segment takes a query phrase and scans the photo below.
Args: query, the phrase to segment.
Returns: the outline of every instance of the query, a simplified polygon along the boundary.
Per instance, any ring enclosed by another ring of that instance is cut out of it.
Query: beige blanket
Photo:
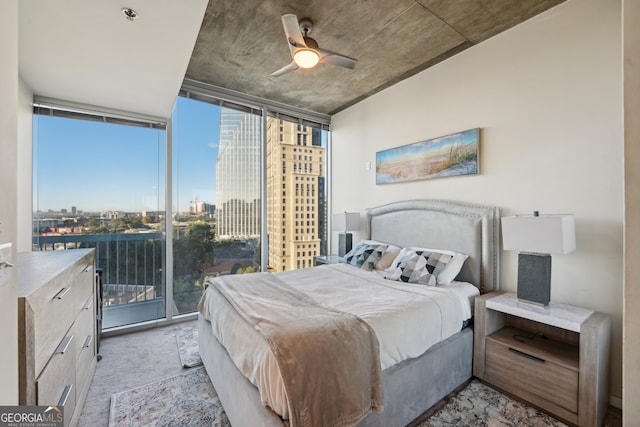
[[[270,273],[217,278],[209,286],[224,297],[248,323],[252,325],[267,341],[279,367],[288,401],[289,422],[292,427],[303,426],[345,426],[354,425],[371,411],[381,412],[383,403],[383,396],[378,341],[372,328],[358,317],[318,303],[302,293],[284,283]]]

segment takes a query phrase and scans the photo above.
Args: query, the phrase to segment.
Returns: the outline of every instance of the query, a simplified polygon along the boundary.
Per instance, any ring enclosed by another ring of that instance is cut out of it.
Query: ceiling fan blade
[[[299,67],[296,63],[292,61],[292,62],[280,69],[272,73],[271,72],[271,76],[278,77],[287,73],[293,71],[297,70]]]
[[[319,61],[321,63],[326,63],[350,69],[354,69],[357,63],[357,60],[353,58],[333,52],[323,49],[318,48],[317,50],[320,54],[321,57]]]
[[[294,48],[307,47],[299,25],[296,15],[292,14],[284,14],[281,19],[291,52],[293,55]]]

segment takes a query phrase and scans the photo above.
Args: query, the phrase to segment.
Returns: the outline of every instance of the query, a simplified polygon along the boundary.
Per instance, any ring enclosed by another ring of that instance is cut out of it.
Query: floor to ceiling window
[[[207,278],[221,275],[247,273],[260,271],[261,201],[261,168],[262,116],[255,112],[223,107],[215,104],[179,97],[173,115],[172,175],[173,179],[173,293],[178,313],[186,313],[195,311],[203,290],[203,285]]]
[[[315,256],[327,254],[328,172],[328,118],[317,120],[297,116],[297,110],[280,111],[258,102],[230,102],[210,94],[182,89],[171,118],[170,134],[161,120],[119,114],[78,110],[61,101],[53,106],[37,101],[34,108],[33,249],[45,251],[88,247],[96,249],[97,268],[101,270],[104,296],[103,329],[114,328],[196,312],[207,278],[216,276],[264,271],[280,271],[312,267]]]
[[[273,272],[312,267],[315,256],[327,254],[327,217],[328,201],[327,168],[329,130],[327,126],[268,110],[263,120],[263,111],[205,96],[200,93],[189,93],[190,98],[182,96],[178,98],[174,119],[173,153],[174,203],[174,293],[176,301],[192,292],[186,310],[196,306],[203,281],[215,275],[264,270]],[[190,238],[188,228],[198,224],[210,231],[208,245],[202,243],[202,237]],[[222,244],[244,250],[225,253]],[[261,184],[264,188],[266,207],[261,205]],[[262,248],[267,257],[263,261],[260,255]],[[262,220],[261,207],[267,214]],[[209,249],[196,251],[195,247]],[[199,206],[207,207],[204,213]]]
[[[163,124],[90,114],[80,114],[48,107],[35,106],[33,128],[34,134],[33,249],[46,251],[89,247],[96,249],[96,267],[101,271],[103,286],[103,328],[112,328],[165,317],[165,219],[165,190],[166,132]]]

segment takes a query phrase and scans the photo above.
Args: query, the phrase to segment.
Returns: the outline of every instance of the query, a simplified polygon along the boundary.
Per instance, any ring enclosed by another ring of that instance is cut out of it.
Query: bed
[[[473,332],[470,327],[463,327],[464,315],[452,315],[455,322],[462,320],[455,331],[443,319],[439,328],[443,339],[432,342],[431,336],[418,346],[413,338],[403,338],[412,348],[397,354],[398,342],[388,342],[404,334],[387,330],[392,322],[375,321],[376,316],[367,316],[368,310],[356,311],[355,321],[364,322],[376,338],[377,351],[370,363],[380,367],[380,377],[371,380],[372,400],[380,399],[378,408],[373,402],[370,413],[357,419],[357,426],[372,426],[407,425],[472,376]],[[468,255],[454,282],[463,288],[470,283],[481,293],[497,290],[499,213],[497,208],[444,200],[409,200],[366,209],[363,238],[404,248],[440,248]],[[206,290],[199,317],[199,347],[202,360],[233,426],[282,426],[291,424],[306,425],[295,413],[296,403],[279,401],[283,386],[270,384],[274,375],[248,364],[248,347],[267,345],[256,344],[255,327],[233,310],[237,303],[230,304],[217,293],[235,292],[232,283],[217,281],[214,290]],[[252,279],[242,278],[248,290],[258,280],[275,280],[270,285],[282,285],[285,290],[290,288],[287,282],[300,283],[300,289],[314,288],[321,291],[335,273],[351,278],[343,281],[355,285],[368,279],[373,285],[371,293],[381,296],[399,283],[379,277],[369,278],[355,267],[344,265],[328,265],[295,272],[255,275]],[[453,296],[427,296],[427,290],[411,299],[441,298],[432,303],[445,313],[443,300],[455,301]],[[229,307],[205,308],[207,292],[216,294],[215,300],[224,300]],[[240,355],[229,336],[240,337],[240,345],[246,345]],[[397,326],[413,320],[407,317],[394,320],[398,332],[405,329]],[[426,286],[414,285],[443,293],[446,286]],[[369,359],[367,352],[358,353],[364,367]],[[317,295],[323,308],[331,298]],[[359,337],[348,342],[366,343],[368,339]],[[412,301],[406,300],[403,304],[411,308]],[[402,315],[409,316],[412,309],[407,309]],[[331,390],[320,394],[329,395],[336,391]],[[351,420],[337,423],[351,425]],[[316,310],[305,306],[304,310]],[[376,394],[379,387],[383,392]]]

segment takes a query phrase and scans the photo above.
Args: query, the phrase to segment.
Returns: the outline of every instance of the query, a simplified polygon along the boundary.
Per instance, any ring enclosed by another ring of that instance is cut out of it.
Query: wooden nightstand
[[[609,398],[609,355],[611,318],[605,314],[571,305],[551,303],[545,307],[519,301],[514,293],[494,292],[477,297],[475,301],[474,352],[473,373],[476,377],[540,408],[561,419],[580,426],[600,426],[606,414]]]
[[[314,259],[314,265],[316,266],[326,264],[334,264],[342,262],[342,257],[341,257],[337,255],[325,255],[323,256],[315,256]]]

